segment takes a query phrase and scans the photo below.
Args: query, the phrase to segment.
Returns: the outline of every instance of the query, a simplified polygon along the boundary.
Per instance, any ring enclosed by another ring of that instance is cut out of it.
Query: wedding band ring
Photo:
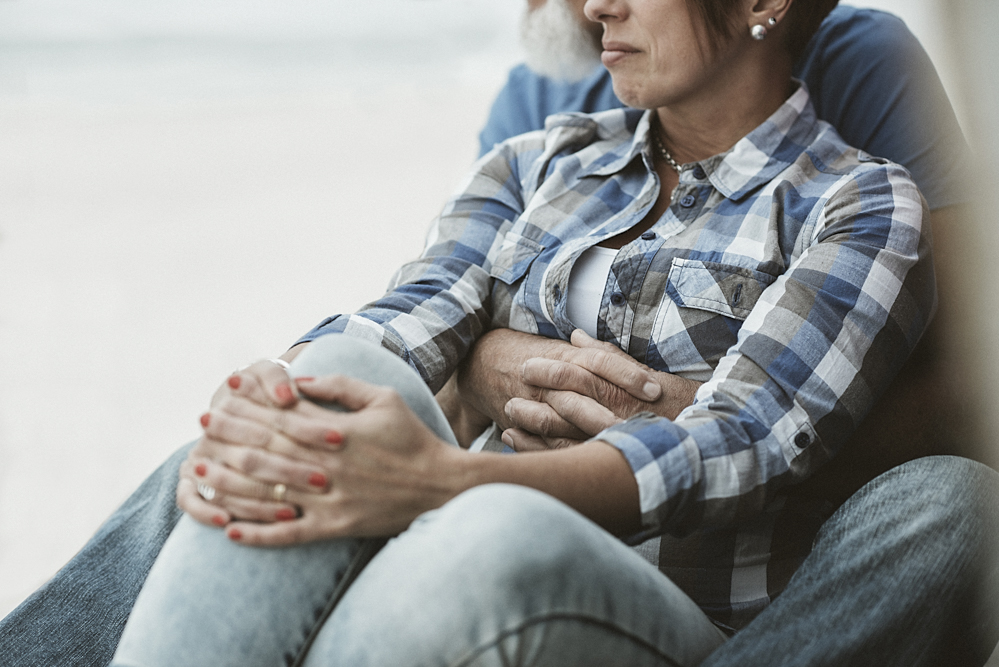
[[[213,500],[216,495],[216,490],[215,488],[204,483],[197,483],[197,490],[200,496],[205,500],[209,502]]]
[[[284,502],[287,491],[287,487],[283,484],[279,484],[274,485],[272,492],[272,496],[275,501],[280,503]]]

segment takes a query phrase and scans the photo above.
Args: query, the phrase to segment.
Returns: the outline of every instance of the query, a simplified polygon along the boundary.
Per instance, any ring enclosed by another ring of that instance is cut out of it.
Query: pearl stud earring
[[[763,40],[766,36],[767,32],[766,28],[762,25],[757,24],[751,27],[751,35],[753,39],[759,41]]]

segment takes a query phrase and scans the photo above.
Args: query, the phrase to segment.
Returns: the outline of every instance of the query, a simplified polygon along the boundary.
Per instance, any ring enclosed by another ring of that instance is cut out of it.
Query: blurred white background
[[[352,310],[380,294],[394,267],[418,253],[427,225],[477,153],[477,136],[493,96],[518,58],[516,31],[524,0],[279,0],[175,0],[169,3],[129,0],[0,0],[0,251],[0,618],[52,575],[159,461],[199,432],[197,420],[214,389],[232,369],[256,358],[277,355],[327,314]],[[951,91],[956,69],[939,28],[942,10],[930,0],[885,0],[869,4],[901,15],[926,46]]]

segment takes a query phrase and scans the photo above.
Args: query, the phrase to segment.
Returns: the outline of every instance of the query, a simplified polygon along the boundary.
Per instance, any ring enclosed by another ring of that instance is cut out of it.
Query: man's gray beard
[[[538,74],[552,78],[573,82],[581,80],[590,74],[600,62],[601,49],[591,33],[581,25],[566,0],[548,0],[540,8],[526,12],[521,21],[521,43],[525,51],[525,62],[529,68]]]

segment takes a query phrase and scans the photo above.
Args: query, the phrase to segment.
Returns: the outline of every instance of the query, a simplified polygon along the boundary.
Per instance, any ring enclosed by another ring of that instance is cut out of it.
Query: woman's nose
[[[617,21],[621,20],[626,12],[626,3],[622,0],[586,0],[584,7],[584,12],[586,16],[590,21],[606,23],[612,21]]]

